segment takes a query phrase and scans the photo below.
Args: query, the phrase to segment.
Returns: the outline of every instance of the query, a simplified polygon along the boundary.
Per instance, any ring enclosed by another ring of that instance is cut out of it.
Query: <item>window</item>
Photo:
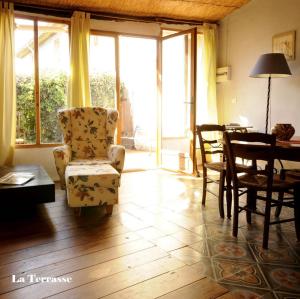
[[[15,40],[17,104],[17,144],[47,144],[60,143],[62,139],[57,120],[57,110],[66,106],[69,63],[69,42],[68,25],[64,23],[37,21],[37,19],[32,20],[16,18]]]
[[[115,54],[115,37],[96,35],[90,35],[90,48],[89,75],[92,106],[99,106],[107,108],[116,108],[116,77]]]
[[[34,22],[31,20],[16,19],[15,42],[15,50],[16,84],[17,106],[17,143],[36,143],[36,124],[35,95],[34,61]]]

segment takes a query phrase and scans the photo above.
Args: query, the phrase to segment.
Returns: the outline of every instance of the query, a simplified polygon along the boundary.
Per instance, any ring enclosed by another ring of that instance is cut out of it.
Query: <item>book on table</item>
[[[28,172],[10,172],[0,178],[0,184],[11,185],[22,185],[26,183],[34,178],[34,176],[32,173]]]

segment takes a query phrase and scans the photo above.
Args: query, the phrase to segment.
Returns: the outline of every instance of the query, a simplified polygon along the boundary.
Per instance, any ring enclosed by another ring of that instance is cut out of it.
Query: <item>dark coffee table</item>
[[[55,184],[42,167],[38,165],[20,165],[12,167],[0,167],[0,177],[1,177],[10,172],[29,172],[34,174],[34,178],[28,182],[22,185],[0,185],[0,195],[1,205],[4,204],[10,205],[15,204],[31,204],[51,202],[55,202]]]

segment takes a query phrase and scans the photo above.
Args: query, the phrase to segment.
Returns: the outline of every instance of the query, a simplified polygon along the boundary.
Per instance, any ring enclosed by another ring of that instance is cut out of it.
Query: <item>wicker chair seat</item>
[[[267,189],[267,176],[263,175],[254,175],[247,174],[239,176],[239,187],[243,188],[254,188],[259,191],[266,191]],[[272,191],[277,192],[287,190],[293,188],[294,186],[293,182],[289,180],[281,180],[279,175],[274,175],[273,180]]]
[[[204,166],[209,169],[220,172],[224,170],[226,170],[226,162],[207,162],[209,163],[204,163]]]

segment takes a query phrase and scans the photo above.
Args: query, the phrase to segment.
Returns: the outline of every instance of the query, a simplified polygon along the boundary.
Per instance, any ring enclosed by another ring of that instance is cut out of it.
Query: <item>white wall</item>
[[[59,180],[58,174],[57,174],[54,161],[53,153],[53,149],[52,147],[50,148],[32,148],[16,149],[15,154],[15,158],[14,163],[17,164],[35,164],[43,166],[44,168],[52,179],[56,181]]]
[[[276,34],[292,30],[296,30],[296,60],[288,62],[292,73],[292,77],[277,79],[272,79],[271,96],[271,127],[278,123],[292,123],[296,130],[296,135],[300,136],[300,119],[299,115],[300,109],[300,0],[252,0],[246,5],[225,18],[221,22],[219,34],[219,48],[218,67],[229,65],[232,67],[232,77],[231,81],[218,84],[217,88],[218,108],[220,123],[241,122],[241,117],[243,117],[258,130],[264,131],[267,89],[267,79],[250,78],[249,74],[254,66],[258,58],[262,54],[272,52],[272,36]]]

